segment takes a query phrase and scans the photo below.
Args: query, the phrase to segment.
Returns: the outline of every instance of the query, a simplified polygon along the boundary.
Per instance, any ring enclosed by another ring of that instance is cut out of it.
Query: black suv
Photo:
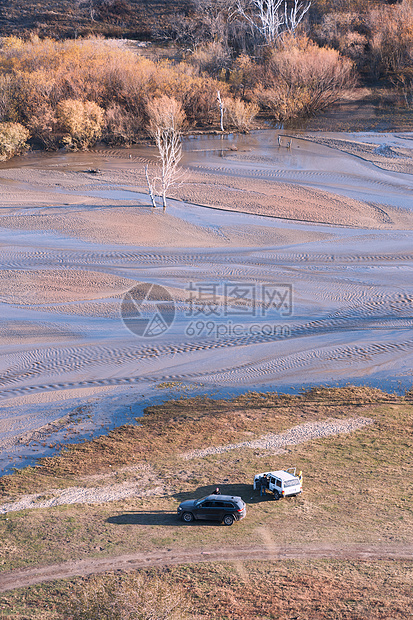
[[[210,495],[200,499],[187,500],[181,503],[177,510],[178,516],[187,523],[191,522],[195,519],[214,520],[222,522],[228,526],[232,525],[235,520],[240,520],[246,516],[246,506],[241,497],[225,495]]]

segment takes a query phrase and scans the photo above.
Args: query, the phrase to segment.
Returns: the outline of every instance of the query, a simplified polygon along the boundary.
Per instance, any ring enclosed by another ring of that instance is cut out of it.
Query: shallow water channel
[[[251,389],[285,391],[317,384],[369,384],[392,390],[411,388],[413,352],[413,232],[408,223],[397,225],[399,214],[407,222],[413,206],[413,174],[382,168],[363,156],[374,148],[412,149],[412,134],[325,134],[325,138],[362,144],[359,156],[310,140],[311,136],[292,135],[270,130],[247,135],[190,137],[185,141],[183,163],[194,200],[172,199],[165,214],[148,208],[148,198],[133,176],[134,169],[154,160],[154,148],[100,149],[90,153],[32,154],[0,166],[2,201],[0,214],[2,298],[0,412],[0,463],[5,471],[56,450],[56,444],[98,434],[139,416],[146,405],[182,395],[207,394],[224,397]],[[280,201],[297,204],[297,216],[288,219],[256,205],[264,198],[270,206],[273,192],[283,192]],[[348,224],[327,224],[330,196],[335,205],[348,204]],[[357,226],[351,210],[369,213],[364,224]],[[307,194],[314,203],[314,211],[305,211]],[[242,185],[229,186],[228,178]],[[127,235],[134,226],[137,237]],[[240,208],[241,193],[246,206]],[[371,223],[377,215],[378,228]]]

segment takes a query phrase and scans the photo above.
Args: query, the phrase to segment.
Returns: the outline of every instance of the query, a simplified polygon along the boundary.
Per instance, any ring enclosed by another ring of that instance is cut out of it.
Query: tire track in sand
[[[354,367],[360,362],[378,363],[377,356],[391,356],[413,352],[413,339],[396,343],[375,343],[363,346],[345,346],[329,348],[325,345],[326,350],[317,349],[274,357],[274,352],[269,356],[240,364],[227,366],[217,373],[207,369],[196,372],[151,373],[149,369],[145,371],[138,367],[132,375],[96,379],[76,380],[60,382],[55,378],[52,383],[36,383],[21,386],[22,382],[47,374],[40,362],[36,362],[22,374],[15,369],[2,380],[3,388],[0,392],[0,398],[14,397],[18,395],[83,387],[139,384],[147,382],[158,383],[174,381],[211,381],[215,384],[226,385],[244,384],[246,377],[253,382],[261,383],[267,375],[282,378],[282,373],[304,371],[316,360],[318,370],[323,367],[331,374],[334,370],[334,361],[340,365],[351,363]],[[204,350],[215,351],[225,347],[242,347],[250,343],[247,337],[241,337],[231,342],[208,342],[205,346],[193,345],[166,347],[167,354],[173,357],[178,353],[185,353]],[[47,370],[51,375],[56,367],[56,374],[67,375],[73,369],[71,365],[73,357],[77,364],[76,370],[80,372],[85,368],[90,374],[91,370],[90,351],[81,355],[66,352],[62,356],[62,367],[55,363]],[[99,361],[98,366],[107,366],[116,362],[115,368],[128,362],[136,363],[136,352],[132,350],[119,352],[115,349],[105,350],[105,354]],[[255,337],[254,345],[276,341],[276,337]],[[155,352],[141,359],[146,360],[150,357],[159,357]],[[183,364],[191,364],[182,359]],[[70,366],[69,371],[65,364]]]
[[[392,183],[392,182],[375,179],[365,176],[352,174],[350,173],[346,174],[335,172],[326,172],[311,170],[295,170],[275,169],[267,167],[253,168],[248,165],[220,166],[211,164],[207,165],[199,165],[193,164],[188,167],[194,171],[230,176],[239,176],[253,178],[268,178],[276,180],[289,181],[297,182],[309,186],[330,185],[337,188],[341,183],[346,186],[355,188],[362,186],[366,190],[371,189],[376,190],[389,190],[393,193],[400,194],[405,194],[413,191],[413,183],[409,180],[402,184],[400,181]]]
[[[34,251],[3,250],[2,255],[2,269],[8,269],[17,268],[22,269],[25,264],[29,267],[39,266],[61,265],[65,267],[69,266],[86,265],[91,268],[96,265],[109,266],[136,263],[136,266],[145,265],[180,265],[233,263],[259,265],[278,265],[291,264],[295,265],[310,264],[318,265],[323,264],[332,265],[353,264],[351,265],[380,263],[413,262],[413,253],[389,254],[338,254],[274,252],[274,249],[257,251],[252,248],[241,250],[224,252],[217,250],[213,252],[177,252],[172,250],[164,254],[159,252],[119,251],[114,250],[97,252],[87,251],[38,250]]]

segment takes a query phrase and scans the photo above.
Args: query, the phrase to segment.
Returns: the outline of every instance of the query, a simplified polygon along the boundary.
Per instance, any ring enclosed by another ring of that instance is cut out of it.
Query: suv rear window
[[[284,488],[290,487],[293,486],[299,485],[299,480],[300,479],[296,478],[295,479],[287,481],[284,482]]]

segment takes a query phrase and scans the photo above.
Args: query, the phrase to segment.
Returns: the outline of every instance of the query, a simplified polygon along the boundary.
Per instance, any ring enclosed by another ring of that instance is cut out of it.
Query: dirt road
[[[110,557],[96,558],[70,562],[54,565],[36,567],[0,574],[0,592],[4,592],[22,587],[26,587],[44,582],[111,571],[124,571],[141,569],[150,567],[218,561],[223,562],[259,560],[310,559],[362,560],[366,561],[377,560],[413,560],[413,545],[382,545],[362,544],[337,546],[332,545],[316,544],[296,547],[290,546],[281,547],[273,546],[233,547],[204,550],[179,550],[167,549],[148,554],[140,553]]]

